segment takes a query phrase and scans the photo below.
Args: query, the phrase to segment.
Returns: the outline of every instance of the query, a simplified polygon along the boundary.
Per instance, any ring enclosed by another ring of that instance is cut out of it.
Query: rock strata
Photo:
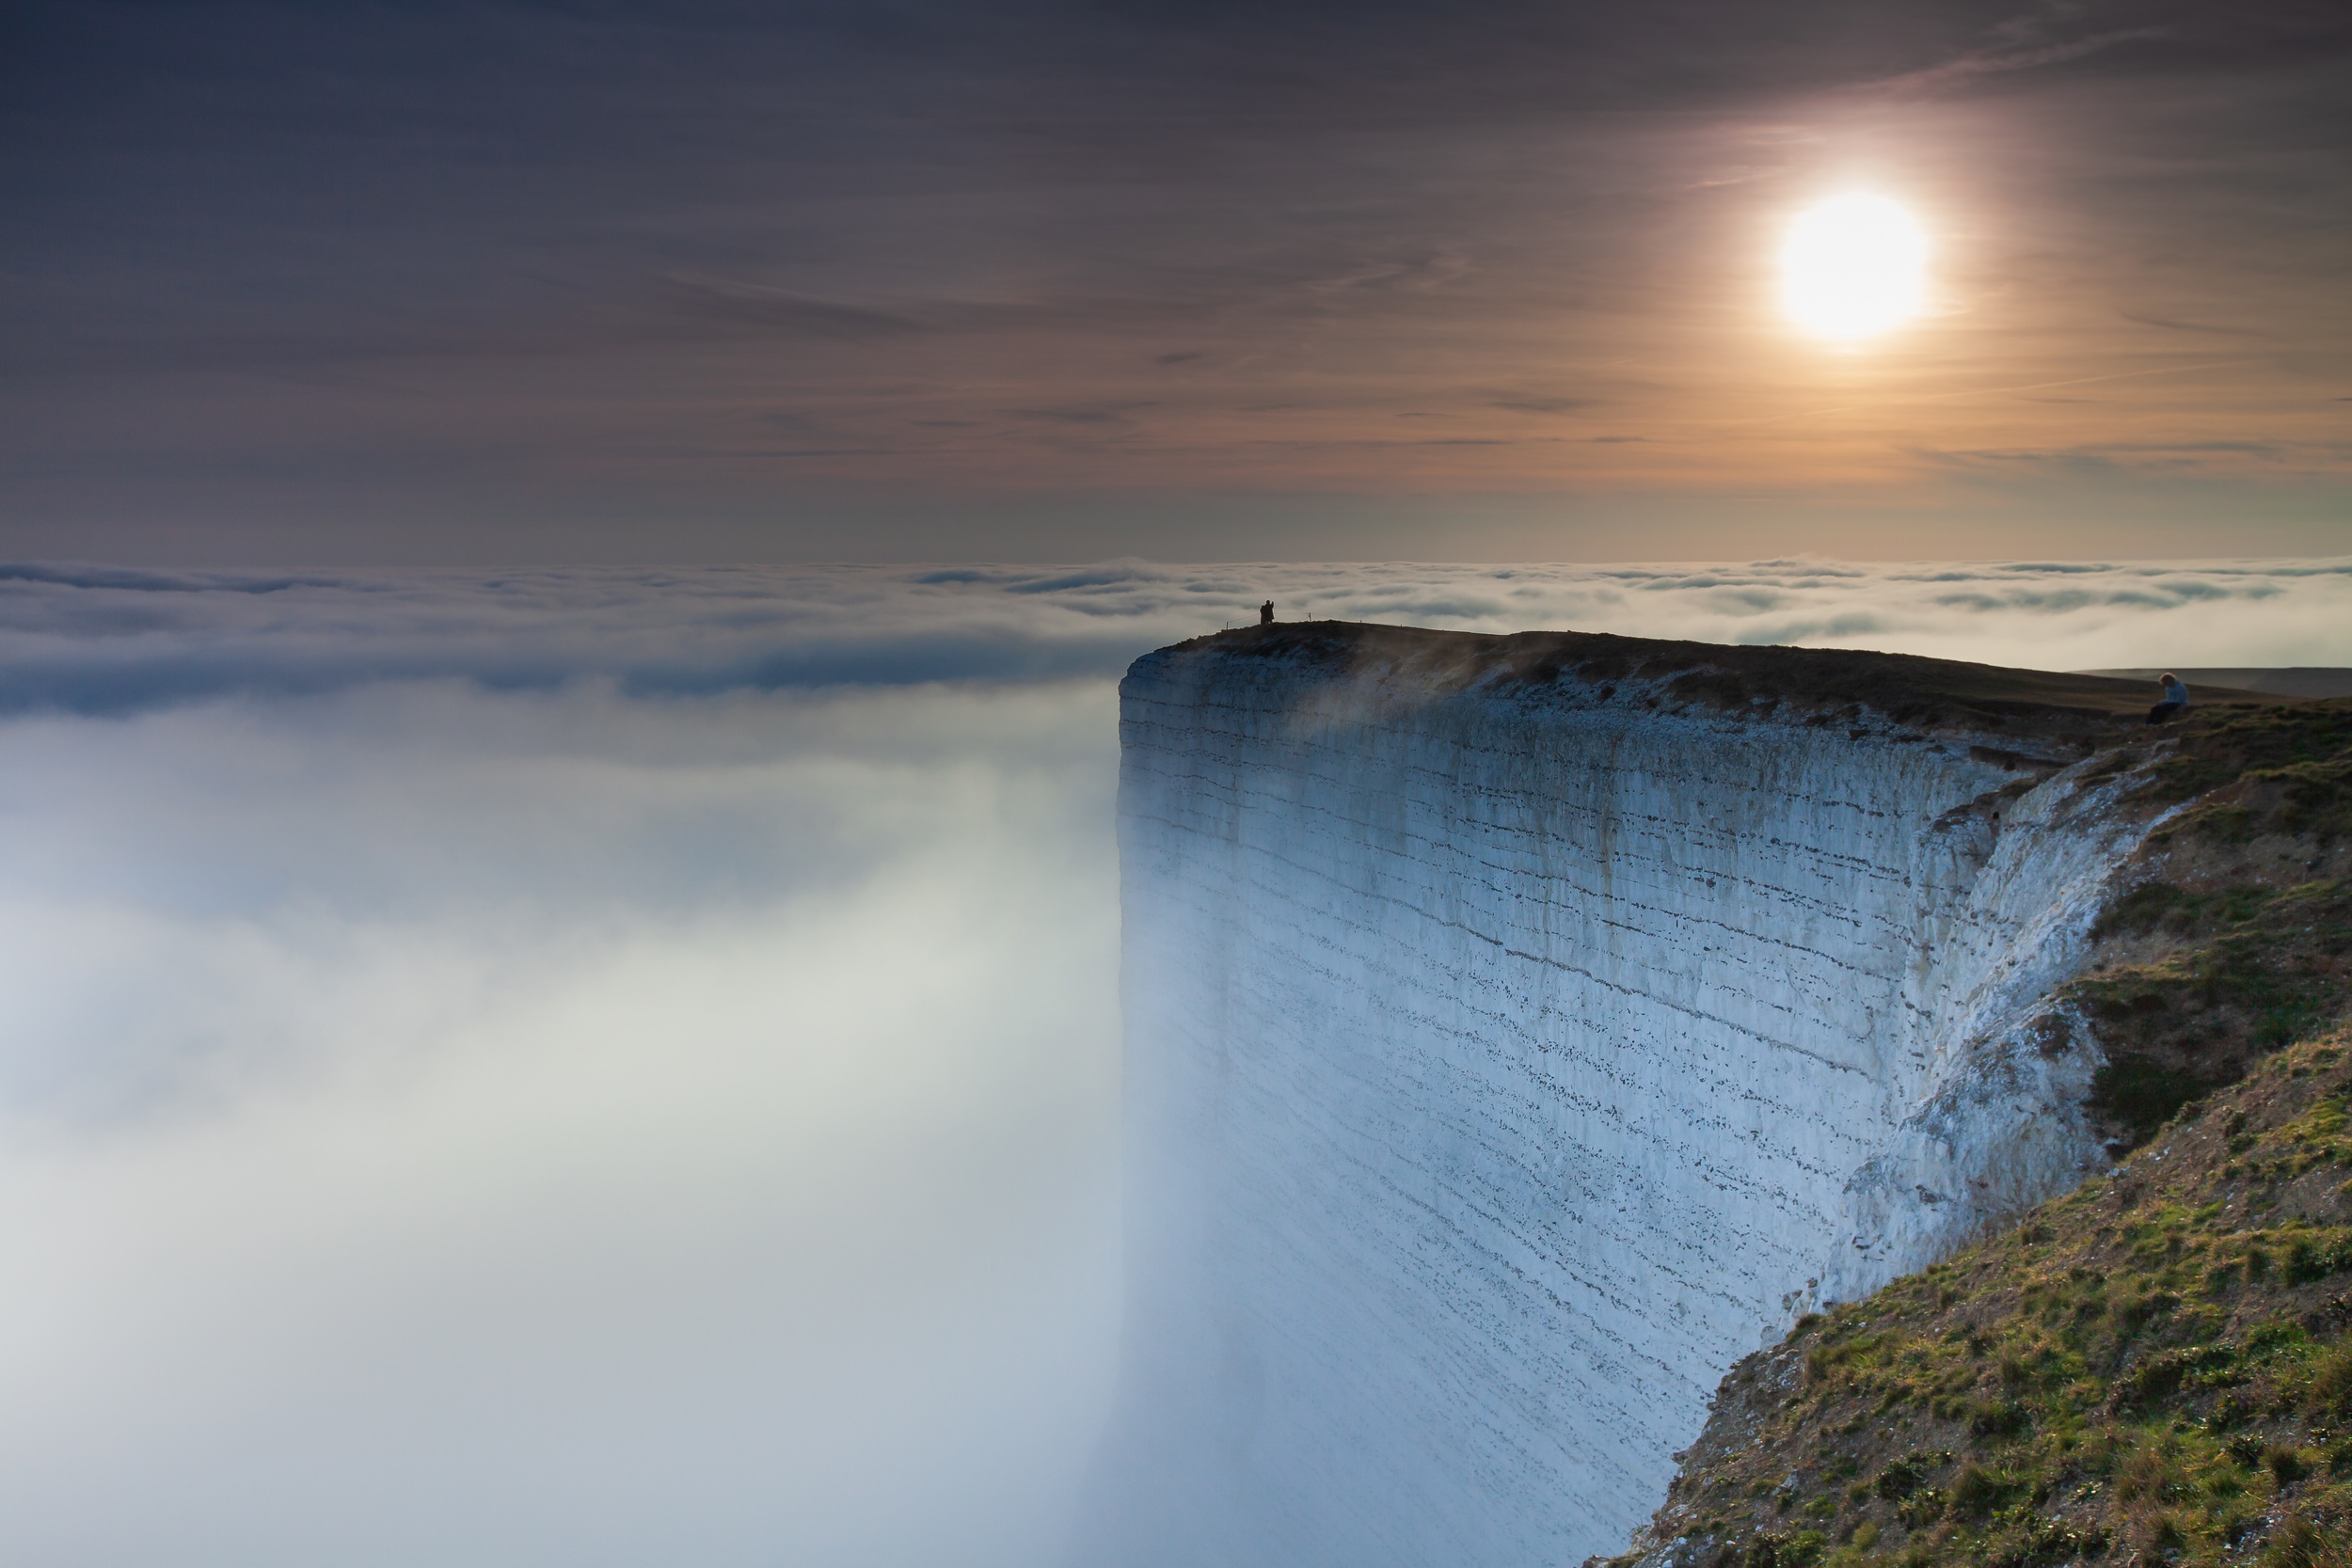
[[[1656,1504],[1727,1368],[1807,1313],[1922,1266],[2106,1164],[2081,1104],[2098,1060],[2080,1033],[2050,1024],[2051,992],[2076,971],[2114,874],[2156,818],[2126,801],[2134,779],[2086,762],[2139,703],[2136,686],[1858,655],[1708,648],[1552,633],[1503,639],[1321,624],[1231,633],[1146,656],[1122,682],[1121,840],[1131,1195],[1131,1321],[1121,1403],[1074,1555],[1083,1563],[1539,1564],[1615,1550]]]

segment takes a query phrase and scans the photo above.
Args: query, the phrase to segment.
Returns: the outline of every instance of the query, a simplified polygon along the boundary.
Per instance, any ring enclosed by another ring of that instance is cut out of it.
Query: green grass
[[[2148,854],[2161,867],[2190,866],[2181,879],[2161,873],[2133,888],[2108,910],[2092,931],[2094,942],[2151,952],[2145,958],[2098,968],[2061,993],[2093,1022],[2106,1061],[2093,1086],[2092,1104],[2113,1131],[2119,1150],[2134,1147],[2196,1097],[2233,1081],[2259,1056],[2322,1028],[2352,1003],[2352,703],[2338,702],[2208,717],[2168,738],[2137,741],[2107,760],[2119,774],[2141,763],[2148,778],[2139,795],[2151,806],[2183,808],[2153,836]]]
[[[2081,1561],[2352,1568],[2342,1553],[2352,1526],[2352,1079],[2351,1036],[2279,1053],[2118,1173],[2045,1205],[2007,1234],[1834,1311],[1802,1320],[1786,1341],[1736,1370],[1660,1525],[1700,1544],[1708,1564],[1854,1568],[1863,1562],[2017,1568]]]

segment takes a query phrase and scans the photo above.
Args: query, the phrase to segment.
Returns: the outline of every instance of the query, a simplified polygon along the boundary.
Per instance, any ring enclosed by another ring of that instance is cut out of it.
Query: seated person
[[[2162,699],[2148,711],[2147,723],[2152,725],[2162,723],[2182,712],[2188,705],[2189,698],[2187,689],[2173,673],[2167,672],[2161,675]]]

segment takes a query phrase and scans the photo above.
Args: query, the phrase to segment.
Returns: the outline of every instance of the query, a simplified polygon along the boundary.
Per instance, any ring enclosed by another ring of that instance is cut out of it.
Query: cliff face
[[[2074,1025],[2094,1027],[2107,1057],[2092,1096],[2132,1138],[2153,1138],[2110,1173],[2039,1206],[1996,1236],[1795,1326],[1787,1339],[1736,1366],[1656,1515],[1615,1568],[1855,1568],[1898,1561],[1910,1568],[2102,1562],[2121,1568],[2352,1568],[2352,1075],[2344,1020],[2352,988],[2352,702],[2205,710],[2108,752],[2096,768],[2128,777],[2165,818],[2122,874],[2131,884],[2094,927],[2093,969],[2061,990]]]
[[[1081,1561],[1491,1565],[1567,1561],[1615,1549],[1657,1503],[1724,1370],[1807,1310],[1910,1272],[2105,1163],[2081,1106],[2095,1062],[2043,1000],[2078,964],[2110,876],[2150,825],[2078,761],[2137,689],[2023,689],[1921,661],[1566,638],[1496,639],[1326,626],[1210,638],[1139,659],[1123,684],[1121,798],[1133,1296],[1123,1402],[1077,1554]]]

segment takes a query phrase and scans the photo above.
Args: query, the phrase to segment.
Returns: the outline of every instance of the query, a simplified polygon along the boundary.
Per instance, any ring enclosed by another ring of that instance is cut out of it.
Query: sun
[[[1788,226],[1781,255],[1783,305],[1789,318],[1804,330],[1847,343],[1885,332],[1918,313],[1925,303],[1928,242],[1919,225],[1903,207],[1881,196],[1857,192],[1832,197],[1803,212]]]

